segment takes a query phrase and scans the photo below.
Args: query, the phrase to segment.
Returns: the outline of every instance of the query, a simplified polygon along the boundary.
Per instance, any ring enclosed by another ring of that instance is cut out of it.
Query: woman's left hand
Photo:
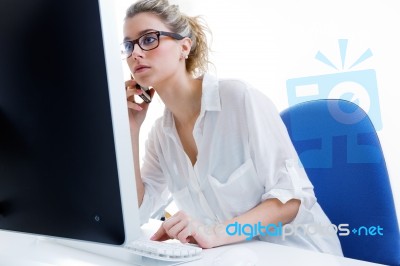
[[[213,227],[206,226],[194,220],[188,215],[184,211],[180,211],[165,221],[151,238],[151,240],[162,241],[170,239],[176,239],[183,243],[194,243],[198,245],[203,248],[211,248],[217,246],[217,236],[215,231]]]

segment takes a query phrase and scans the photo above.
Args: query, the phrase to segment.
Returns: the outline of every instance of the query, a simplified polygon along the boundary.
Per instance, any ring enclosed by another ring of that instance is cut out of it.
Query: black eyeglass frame
[[[159,46],[160,42],[160,36],[167,36],[177,40],[181,40],[185,38],[179,34],[171,32],[159,31],[150,31],[152,32],[148,32],[142,35],[138,38],[134,40],[126,40],[121,43],[121,45],[125,44],[126,43],[131,43],[132,45],[132,51],[129,56],[126,56],[125,59],[126,59],[132,56],[132,52],[133,54],[135,44],[137,44],[141,50],[142,49],[144,51],[149,51],[155,49]],[[153,48],[149,49],[145,49],[140,45],[139,40],[144,36],[148,35],[149,34],[156,34],[157,38],[157,45]]]

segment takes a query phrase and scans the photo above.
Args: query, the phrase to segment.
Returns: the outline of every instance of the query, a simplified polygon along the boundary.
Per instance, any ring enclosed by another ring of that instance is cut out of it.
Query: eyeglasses
[[[167,36],[177,40],[181,40],[186,38],[176,33],[160,31],[155,31],[153,32],[149,32],[139,37],[138,39],[134,40],[130,40],[124,41],[121,45],[120,43],[121,55],[121,59],[125,59],[129,58],[132,54],[134,49],[134,45],[137,44],[143,51],[147,51],[152,50],[158,47],[160,42],[159,40],[160,36]]]

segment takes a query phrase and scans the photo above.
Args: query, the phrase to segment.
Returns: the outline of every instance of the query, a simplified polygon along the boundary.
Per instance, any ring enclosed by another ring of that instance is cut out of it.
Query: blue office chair
[[[400,265],[400,239],[399,228],[392,193],[385,161],[377,134],[367,114],[357,105],[347,100],[315,100],[302,103],[288,108],[280,114],[284,122],[302,163],[313,185],[318,201],[334,225],[349,224],[349,236],[339,236],[345,258],[346,257],[390,265]]]

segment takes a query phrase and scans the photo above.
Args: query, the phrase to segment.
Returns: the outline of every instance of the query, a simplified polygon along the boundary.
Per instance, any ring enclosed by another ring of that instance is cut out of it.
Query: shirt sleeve
[[[157,126],[154,126],[152,129],[146,142],[146,147],[144,159],[143,164],[141,168],[141,175],[144,186],[144,195],[142,203],[139,209],[140,218],[141,224],[147,223],[152,213],[162,206],[167,201],[170,194],[167,187],[167,183],[158,158],[157,147],[159,147],[157,140],[156,134]]]
[[[245,105],[246,115],[249,131],[249,139],[250,153],[252,158],[261,183],[264,184],[265,192],[262,196],[263,201],[270,198],[277,198],[284,204],[291,199],[300,199],[305,208],[309,209],[315,204],[316,200],[313,190],[313,186],[309,180],[291,141],[286,128],[276,108],[267,96],[257,90],[250,88],[245,98]]]

